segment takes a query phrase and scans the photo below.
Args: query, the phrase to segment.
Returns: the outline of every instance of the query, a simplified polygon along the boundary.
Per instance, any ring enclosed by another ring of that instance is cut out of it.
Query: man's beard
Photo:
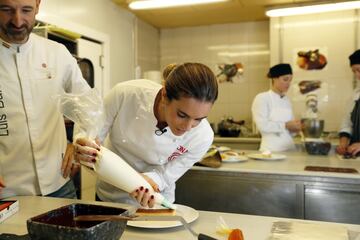
[[[8,39],[7,40],[11,43],[22,43],[27,40],[27,39],[33,28],[32,24],[31,26],[25,24],[20,27],[21,31],[18,31],[18,27],[17,29],[12,23],[8,23],[5,27],[2,28],[2,31]]]

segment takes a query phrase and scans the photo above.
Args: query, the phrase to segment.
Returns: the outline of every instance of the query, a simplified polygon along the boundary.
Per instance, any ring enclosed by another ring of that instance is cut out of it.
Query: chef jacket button
[[[122,139],[122,142],[125,143],[127,141],[124,139]]]
[[[178,140],[174,139],[173,138],[173,142],[176,142]]]
[[[136,120],[139,120],[139,117],[135,117]]]

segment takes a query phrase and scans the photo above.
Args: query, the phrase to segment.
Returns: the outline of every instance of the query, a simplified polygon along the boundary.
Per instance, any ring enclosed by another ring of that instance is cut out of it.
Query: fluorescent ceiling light
[[[248,56],[253,56],[266,55],[270,55],[270,51],[266,50],[262,51],[252,51],[236,52],[220,52],[216,55],[220,56],[231,57]]]
[[[150,9],[159,8],[166,8],[182,6],[190,5],[205,4],[221,2],[229,1],[227,0],[136,0],[138,1],[133,1],[129,4],[129,8],[136,10]]]
[[[270,9],[266,11],[266,15],[270,17],[277,17],[288,16],[304,14],[308,14],[326,12],[334,11],[347,10],[360,8],[360,1],[349,1],[345,2],[340,2],[326,3],[314,5],[309,5],[303,6],[299,5],[291,7],[290,6],[282,8],[274,9]]]

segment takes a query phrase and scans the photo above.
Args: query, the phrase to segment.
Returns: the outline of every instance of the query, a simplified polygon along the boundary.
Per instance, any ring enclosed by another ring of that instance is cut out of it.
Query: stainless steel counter
[[[340,222],[360,224],[360,174],[304,171],[305,166],[319,166],[347,168],[353,168],[360,172],[360,159],[341,159],[332,153],[328,156],[313,156],[303,152],[288,152],[286,160],[274,161],[249,160],[241,163],[225,163],[219,168],[194,167],[177,182],[176,197],[177,202],[188,205],[201,210],[216,211],[282,217]]]
[[[227,146],[234,149],[254,150],[258,150],[260,146],[261,141],[261,137],[221,137],[217,135],[216,135],[213,140],[213,144],[220,146]],[[298,147],[300,150],[302,143],[300,137],[294,137],[294,142]],[[333,146],[337,145],[339,140],[336,138],[331,138],[326,141],[330,141]]]

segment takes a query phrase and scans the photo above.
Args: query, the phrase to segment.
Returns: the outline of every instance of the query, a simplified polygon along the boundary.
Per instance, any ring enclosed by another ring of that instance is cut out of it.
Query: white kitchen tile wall
[[[159,60],[160,58],[159,39],[160,31],[154,27],[150,25],[139,19],[137,19],[137,63],[141,68],[142,73],[147,72],[145,71],[159,70],[160,66]]]
[[[271,49],[271,63],[275,64],[280,61],[291,63],[293,67],[294,73],[292,88],[288,93],[293,102],[294,113],[296,117],[301,117],[305,109],[305,97],[299,97],[298,83],[303,80],[321,80],[324,94],[317,93],[321,98],[319,104],[319,118],[325,119],[325,130],[330,131],[338,131],[342,119],[344,110],[348,100],[352,92],[353,75],[349,66],[348,56],[360,45],[357,44],[356,27],[356,12],[351,10],[345,11],[306,15],[295,16],[279,18],[272,18],[270,21],[270,29],[272,38]],[[296,54],[299,49],[310,50],[320,48],[326,56],[328,62],[326,66],[323,70],[303,70],[296,66]]]
[[[40,2],[40,13],[51,16],[55,16],[58,18],[66,19],[67,21],[74,22],[109,35],[110,39],[110,88],[119,82],[134,78],[135,67],[134,64],[134,49],[133,42],[134,23],[135,15],[124,9],[119,8],[112,1],[94,0],[90,1],[86,0],[79,0],[75,1],[71,0],[48,0]]]
[[[209,121],[216,123],[220,121],[223,116],[231,116],[238,120],[242,119],[250,123],[251,119],[251,104],[253,99],[256,94],[269,88],[269,82],[266,77],[269,66],[269,21],[262,21],[260,22],[251,22],[232,24],[227,24],[169,29],[162,29],[160,35],[160,65],[162,70],[168,64],[172,63],[195,62],[200,62],[209,66],[214,72],[218,73],[218,64],[241,62],[244,66],[244,73],[240,82],[234,83],[221,83],[219,86],[219,97],[209,116]]]

